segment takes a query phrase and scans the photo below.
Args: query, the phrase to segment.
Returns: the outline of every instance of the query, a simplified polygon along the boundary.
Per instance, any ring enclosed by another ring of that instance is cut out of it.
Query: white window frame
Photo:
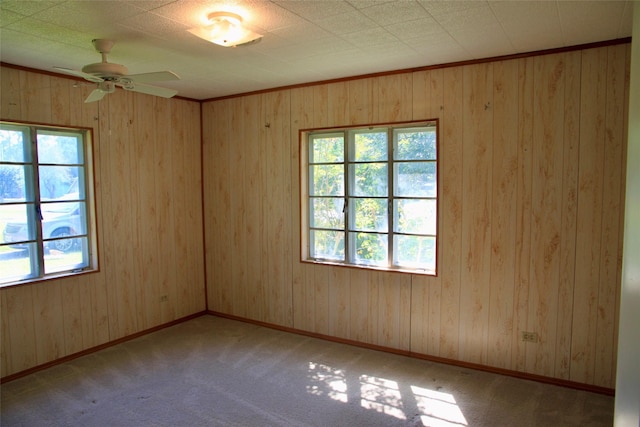
[[[421,274],[437,276],[438,228],[438,160],[439,144],[438,121],[435,119],[409,122],[360,126],[351,126],[336,128],[304,129],[299,132],[300,140],[301,262],[305,262]],[[396,175],[395,168],[399,165],[409,163],[428,164],[435,174],[433,195],[413,197],[399,195],[395,180]],[[396,142],[397,132],[412,130],[433,132],[435,136],[435,152],[433,158],[425,159],[395,159]],[[396,204],[404,201],[412,201],[429,204],[432,214],[433,227],[429,233],[399,231]],[[373,197],[355,194],[356,166],[365,163],[375,163],[387,168],[386,194]],[[387,133],[387,156],[385,160],[357,161],[353,158],[355,150],[353,135],[368,132]],[[387,210],[380,217],[382,222],[386,222],[386,228],[382,231],[357,229],[355,218],[356,213],[355,204],[362,199],[375,199],[381,208]],[[335,194],[325,195],[313,195],[314,167],[342,168],[343,189]],[[401,254],[398,248],[398,241],[402,238],[417,238],[432,245],[432,257],[428,263],[415,264],[400,260]],[[313,140],[332,137],[342,139],[344,147],[343,157],[334,161],[314,161],[313,156]],[[355,240],[359,234],[378,235],[383,246],[386,239],[386,249],[381,249],[381,258],[372,262],[356,255],[356,245]],[[318,226],[314,217],[315,203],[319,203],[320,199],[325,199],[329,205],[335,206],[333,218],[339,218],[340,206],[344,214],[341,225],[332,226],[324,225]],[[321,254],[317,253],[314,238],[316,232],[332,233],[342,239],[341,253]]]
[[[0,166],[19,167],[24,171],[24,196],[17,199],[0,199],[0,207],[9,210],[24,207],[26,218],[27,237],[9,241],[6,234],[0,235],[0,248],[5,253],[17,246],[23,249],[29,264],[29,271],[23,271],[25,267],[17,265],[24,262],[25,258],[16,257],[3,260],[0,253],[0,263],[11,271],[7,274],[6,269],[0,276],[0,288],[90,272],[98,271],[97,239],[94,191],[94,180],[92,142],[92,129],[7,121],[1,120],[0,125],[3,130],[22,133],[24,159],[17,161],[13,159],[5,160],[0,151]],[[40,161],[38,150],[38,135],[46,137],[54,136],[77,138],[81,148],[78,161],[69,163]],[[40,188],[40,172],[48,167],[72,167],[82,171],[63,196],[59,198],[46,198]],[[79,220],[81,229],[75,230],[71,236],[57,235],[43,236],[46,209],[66,208],[67,203],[83,214],[72,214],[75,222]],[[59,256],[63,246],[70,243],[79,254],[74,257],[69,257],[57,265],[52,261],[45,267],[46,259],[53,253]]]

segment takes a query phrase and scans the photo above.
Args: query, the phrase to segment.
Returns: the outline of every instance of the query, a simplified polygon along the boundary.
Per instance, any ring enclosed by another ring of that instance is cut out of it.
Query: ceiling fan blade
[[[154,86],[137,83],[133,84],[133,82],[131,85],[123,86],[122,87],[127,90],[131,90],[137,92],[152,95],[166,98],[170,98],[177,94],[177,90],[170,89]]]
[[[132,81],[137,82],[154,82],[161,81],[178,80],[180,79],[178,75],[170,71],[161,71],[159,72],[142,73],[138,74],[129,75],[125,76]]]
[[[60,67],[52,67],[55,69],[64,73],[75,76],[84,78],[86,80],[93,82],[99,83],[104,81],[104,79],[95,75],[76,70]]]
[[[84,102],[87,103],[98,101],[102,99],[108,92],[104,91],[100,89],[94,89],[85,100]]]

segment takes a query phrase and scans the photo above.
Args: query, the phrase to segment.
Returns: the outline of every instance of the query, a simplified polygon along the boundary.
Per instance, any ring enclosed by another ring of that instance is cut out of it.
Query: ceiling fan
[[[124,89],[151,95],[169,98],[177,94],[176,90],[144,84],[150,82],[177,80],[180,78],[174,73],[170,71],[163,71],[128,75],[128,69],[123,65],[107,62],[107,54],[109,54],[115,42],[107,39],[95,39],[91,41],[97,52],[102,55],[102,61],[84,66],[81,71],[77,70],[60,67],[53,67],[57,70],[70,75],[81,77],[88,81],[97,83],[97,88],[86,98],[85,103],[98,101],[102,99],[106,94],[114,92],[117,85]]]

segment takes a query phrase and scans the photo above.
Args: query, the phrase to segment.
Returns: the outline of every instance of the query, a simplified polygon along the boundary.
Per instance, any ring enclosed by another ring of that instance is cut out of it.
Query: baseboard
[[[31,374],[72,360],[104,349],[140,337],[175,325],[192,319],[198,317],[209,314],[206,310],[177,319],[124,337],[65,356],[56,359],[10,375],[0,378],[0,384],[15,380]]]
[[[361,342],[307,331],[260,321],[214,311],[208,309],[207,313],[214,316],[240,321],[278,330],[344,344],[380,351],[445,364],[503,375],[509,376],[521,379],[528,380],[596,393],[611,396],[615,396],[615,389],[561,379],[500,368],[490,366],[434,356],[395,348],[376,345]]]

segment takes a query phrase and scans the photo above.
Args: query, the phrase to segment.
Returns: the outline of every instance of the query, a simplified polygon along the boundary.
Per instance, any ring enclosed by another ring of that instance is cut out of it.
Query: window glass
[[[437,239],[437,123],[433,121],[361,128],[350,128],[303,132],[306,138],[301,147],[308,147],[308,155],[302,153],[303,169],[307,171],[308,192],[303,199],[303,214],[308,215],[303,236],[303,258],[315,262],[324,262],[435,274]]]
[[[14,124],[2,122],[0,129],[0,286],[45,278],[51,275],[69,274],[95,268],[97,261],[93,255],[95,242],[91,214],[93,210],[85,190],[91,167],[86,158],[87,133],[83,130],[55,128]]]

